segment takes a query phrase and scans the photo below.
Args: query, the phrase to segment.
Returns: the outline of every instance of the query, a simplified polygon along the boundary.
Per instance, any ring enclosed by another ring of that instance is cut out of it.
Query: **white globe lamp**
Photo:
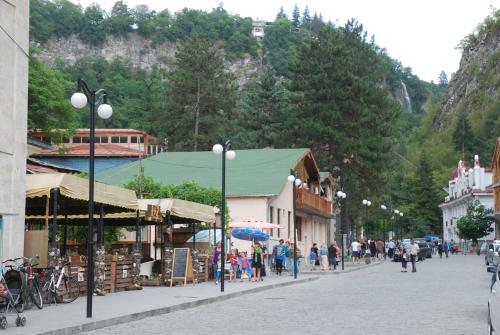
[[[71,103],[73,107],[80,109],[84,108],[87,104],[87,98],[84,93],[79,92],[75,92],[71,97]]]

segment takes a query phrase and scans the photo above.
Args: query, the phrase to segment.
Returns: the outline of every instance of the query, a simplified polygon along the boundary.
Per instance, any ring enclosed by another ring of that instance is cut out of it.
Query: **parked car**
[[[498,266],[488,266],[487,271],[493,273],[492,283],[489,300],[488,301],[488,334],[498,334],[500,331],[500,288],[499,275],[498,271],[500,270]]]

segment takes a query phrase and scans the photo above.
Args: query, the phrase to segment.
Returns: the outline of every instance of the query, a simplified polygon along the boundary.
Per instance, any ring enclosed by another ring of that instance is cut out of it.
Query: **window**
[[[108,137],[100,137],[100,141],[102,141],[99,143],[108,143]]]
[[[77,137],[73,137],[73,143],[82,143],[81,141],[81,137],[75,136]]]
[[[119,137],[114,136],[112,137],[111,138],[111,143],[119,143]]]
[[[298,216],[295,217],[295,218],[297,234],[297,239],[298,241],[302,241],[302,218]]]
[[[89,137],[82,137],[81,139],[81,143],[89,143],[90,141],[89,142]]]
[[[131,139],[131,143],[138,143],[137,138],[136,136],[132,136]]]
[[[278,208],[277,211],[277,224],[280,225],[281,217],[281,209]],[[280,229],[277,228],[277,237],[280,238]]]
[[[62,142],[65,143],[69,143],[70,141],[68,137],[63,136]]]
[[[270,223],[273,223],[273,215],[274,209],[271,205],[270,210]],[[274,229],[271,229],[270,232],[271,238],[273,235],[273,233]]]
[[[125,136],[121,136],[119,140],[121,144],[122,143],[128,143],[128,137]]]
[[[94,138],[94,142],[98,144],[101,143],[101,138],[97,136]]]
[[[288,221],[287,219],[288,223],[288,239],[290,239],[291,225],[291,213],[292,212],[288,211]]]
[[[140,141],[140,143],[144,143],[144,137],[140,136],[142,137],[139,137]]]

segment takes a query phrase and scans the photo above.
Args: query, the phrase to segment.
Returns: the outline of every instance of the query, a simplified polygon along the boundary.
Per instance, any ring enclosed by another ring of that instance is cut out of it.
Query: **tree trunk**
[[[194,140],[194,152],[196,152],[198,148],[198,144],[199,124],[200,108],[199,106],[201,93],[200,90],[200,80],[198,77],[197,82],[197,98],[195,108],[195,121]]]

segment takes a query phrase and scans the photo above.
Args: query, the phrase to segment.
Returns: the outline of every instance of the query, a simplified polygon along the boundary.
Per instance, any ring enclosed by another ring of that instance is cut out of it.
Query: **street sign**
[[[161,214],[160,206],[148,204],[147,210],[146,212],[145,219],[146,221],[161,222],[163,221],[163,218]]]

